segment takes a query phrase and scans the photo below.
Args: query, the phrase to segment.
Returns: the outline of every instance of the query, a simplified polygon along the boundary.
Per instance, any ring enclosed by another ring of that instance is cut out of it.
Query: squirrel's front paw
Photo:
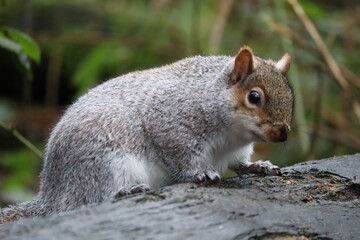
[[[269,161],[263,161],[259,160],[259,161],[253,163],[248,167],[247,172],[249,173],[264,174],[273,176],[277,176],[282,175],[280,168],[278,166],[274,165]]]
[[[249,163],[241,165],[232,168],[238,175],[247,174],[263,174],[267,175],[276,176],[282,175],[280,168],[278,166],[274,165],[269,161],[263,161],[259,160],[259,161],[253,163],[247,162]]]
[[[214,170],[214,169],[210,167],[206,167],[204,172],[197,172],[193,177],[193,182],[197,183],[201,183],[206,181],[217,182],[221,180],[220,174]]]
[[[194,168],[190,170],[185,170],[187,171],[182,170],[179,174],[177,174],[180,178],[179,177],[179,182],[191,182],[195,183],[212,182],[216,182],[221,180],[220,174],[212,167],[211,166],[207,166],[207,167],[201,169],[199,168]]]
[[[137,184],[139,185],[134,185],[132,186],[128,189],[124,188],[120,189],[118,193],[113,197],[116,199],[117,199],[121,197],[133,194],[139,193],[146,192],[150,190],[150,187],[146,184]]]

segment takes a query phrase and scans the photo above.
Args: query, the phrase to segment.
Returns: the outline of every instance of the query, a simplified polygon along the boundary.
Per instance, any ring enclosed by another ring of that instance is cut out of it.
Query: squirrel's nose
[[[282,127],[278,130],[280,131],[279,138],[279,142],[283,142],[287,140],[288,131],[286,127]]]
[[[274,126],[268,129],[267,133],[267,136],[271,142],[283,142],[287,140],[287,137],[289,129],[286,125],[281,125],[283,126]]]

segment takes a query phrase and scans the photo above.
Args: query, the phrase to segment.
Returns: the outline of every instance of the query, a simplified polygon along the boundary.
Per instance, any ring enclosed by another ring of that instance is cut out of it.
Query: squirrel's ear
[[[254,57],[253,52],[251,48],[247,46],[243,46],[240,50],[235,59],[234,68],[231,75],[229,84],[231,85],[234,84],[239,81],[244,79],[254,71]]]
[[[286,53],[287,54],[284,54],[282,58],[275,64],[277,65],[275,65],[278,70],[284,75],[286,75],[290,67],[291,63],[291,59],[290,55]]]

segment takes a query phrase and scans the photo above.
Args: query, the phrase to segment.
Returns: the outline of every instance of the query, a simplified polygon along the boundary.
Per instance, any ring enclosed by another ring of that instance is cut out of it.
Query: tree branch
[[[43,153],[33,144],[21,134],[15,129],[10,126],[12,125],[7,124],[2,121],[0,121],[0,127],[1,127],[5,130],[10,133],[17,139],[22,143],[38,157],[41,159],[43,159]]]
[[[292,7],[294,11],[297,15],[310,35],[311,36],[318,47],[322,56],[327,64],[334,77],[342,88],[345,90],[349,90],[349,85],[347,81],[343,75],[339,66],[333,58],[328,49],[325,43],[322,39],[319,33],[315,27],[314,25],[306,14],[301,6],[298,2],[297,0],[288,0],[289,3]]]

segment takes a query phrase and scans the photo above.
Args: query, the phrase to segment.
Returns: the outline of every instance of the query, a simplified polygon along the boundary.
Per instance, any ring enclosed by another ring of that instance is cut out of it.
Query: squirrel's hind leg
[[[186,164],[181,165],[173,164],[177,162],[176,161],[172,161],[170,166],[169,169],[175,179],[177,179],[177,182],[192,182],[196,183],[209,182],[217,182],[221,180],[220,174],[214,169],[214,167],[209,164],[205,164],[205,166],[201,166],[201,164],[197,164],[193,162],[189,161],[182,161],[188,163]]]
[[[111,166],[111,170],[113,173],[115,181],[112,187],[113,191],[113,198],[117,198],[128,195],[138,193],[146,192],[151,189],[155,189],[164,186],[169,185],[171,179],[168,178],[168,173],[162,165],[159,160],[155,159],[146,159],[147,156],[131,154],[127,154],[119,158],[112,159]]]

